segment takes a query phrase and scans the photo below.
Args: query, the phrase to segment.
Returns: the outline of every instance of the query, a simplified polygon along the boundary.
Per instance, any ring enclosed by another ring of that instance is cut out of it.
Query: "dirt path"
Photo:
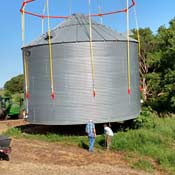
[[[86,150],[80,148],[76,146],[69,145],[65,145],[58,143],[50,143],[42,141],[25,139],[13,139],[12,152],[10,157],[10,161],[0,161],[0,175],[45,175],[148,175],[150,174],[143,171],[131,169],[124,159],[124,155],[117,152],[104,151],[100,151],[96,150],[94,153],[90,153]],[[153,174],[158,175],[163,174],[159,172],[156,172]]]
[[[122,159],[122,155],[116,153],[106,152],[105,151],[99,152],[90,153],[85,150],[73,146],[69,146],[52,143],[22,139],[14,139],[13,144],[13,148],[10,162],[0,161],[0,174],[7,175],[33,175],[37,173],[37,175],[43,175],[47,174],[58,175],[87,175],[91,174],[96,175],[113,175],[117,174],[124,175],[128,174],[133,175],[142,175],[147,173],[134,170],[128,167]]]
[[[20,120],[8,120],[0,121],[0,134],[7,130],[8,129],[12,127],[25,125],[28,123],[22,119],[18,119]]]

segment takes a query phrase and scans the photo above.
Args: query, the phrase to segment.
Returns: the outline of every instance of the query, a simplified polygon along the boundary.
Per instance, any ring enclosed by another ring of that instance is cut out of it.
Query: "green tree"
[[[4,97],[11,98],[12,97],[11,93],[7,90],[5,90],[3,94]]]
[[[141,47],[139,57],[139,65],[140,81],[142,88],[142,96],[145,102],[146,100],[147,102],[147,98],[151,95],[150,88],[148,86],[147,79],[146,77],[149,71],[150,67],[149,60],[153,60],[149,57],[151,57],[152,53],[154,53],[155,47],[156,49],[155,37],[150,29],[151,28],[143,28],[145,29],[140,28],[139,30],[140,38],[140,43]],[[137,30],[133,30],[133,36],[136,40],[137,38]]]
[[[169,22],[169,26],[167,29],[165,26],[161,26],[158,30],[158,32],[156,36],[157,43],[157,47],[155,53],[153,54],[153,58],[154,58],[156,54],[156,59],[152,59],[152,65],[151,63],[152,72],[149,73],[148,78],[148,83],[152,85],[152,89],[151,89],[154,93],[150,99],[149,98],[149,102],[153,108],[157,110],[159,112],[175,112],[175,18]],[[154,80],[156,76],[157,77],[156,82],[153,82],[153,78]]]
[[[153,35],[152,31],[148,28],[143,29],[139,29],[140,36],[141,50],[139,58],[140,70],[140,75],[143,88],[143,92],[142,93],[146,104],[150,106],[159,113],[168,112],[175,112],[175,18],[169,22],[169,27],[161,26],[158,30],[156,35]],[[133,29],[134,37],[137,38],[137,31]]]
[[[17,76],[16,76],[12,78],[8,81],[5,83],[4,88],[6,90],[13,94],[16,93],[20,93],[24,92],[23,88],[24,84],[24,78],[22,74]]]

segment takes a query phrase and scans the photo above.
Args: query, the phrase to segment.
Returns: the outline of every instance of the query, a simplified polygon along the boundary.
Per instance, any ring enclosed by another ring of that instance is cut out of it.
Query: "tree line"
[[[169,27],[160,26],[156,34],[153,34],[150,28],[139,28],[141,50],[139,56],[139,66],[141,89],[142,89],[141,94],[142,98],[144,101],[144,105],[149,106],[160,114],[163,113],[175,113],[175,18],[169,22]],[[23,87],[24,89],[24,79],[23,75],[18,75],[5,83],[4,88],[7,91],[13,94],[18,93],[24,92]],[[137,39],[137,33],[138,31],[134,29],[133,31],[133,37]]]
[[[159,113],[175,113],[175,18],[169,22],[169,27],[160,26],[156,34],[154,34],[149,28],[139,29],[140,39],[141,48],[139,58],[139,67],[140,77],[142,89],[142,97],[146,105],[150,106],[153,109]],[[137,31],[133,29],[133,37],[137,38]]]

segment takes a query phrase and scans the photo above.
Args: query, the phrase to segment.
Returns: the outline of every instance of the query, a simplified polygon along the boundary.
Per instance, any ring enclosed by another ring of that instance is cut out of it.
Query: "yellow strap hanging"
[[[47,0],[44,5],[43,12],[43,16],[44,16],[47,6]],[[44,17],[42,17],[42,35],[44,32]]]
[[[29,96],[28,87],[29,83],[28,76],[28,63],[27,56],[25,50],[23,50],[24,67],[24,75],[25,87],[25,91],[26,95],[25,93],[26,107],[26,112],[27,114],[29,110],[28,109],[28,103],[29,105],[28,100]],[[25,14],[24,12],[25,8],[25,4],[23,7],[23,12],[21,16],[21,20],[22,34],[22,47],[24,47],[25,41]]]
[[[94,76],[95,78],[94,73],[95,75],[94,68],[94,55],[92,41],[92,26],[91,15],[90,8],[91,4],[91,0],[89,0],[89,28],[90,42],[90,52],[91,66],[92,76],[93,90],[93,95],[95,98],[96,94],[95,85],[95,81]]]
[[[51,97],[53,100],[55,96],[54,92],[54,88],[53,73],[53,58],[52,53],[51,38],[50,24],[49,11],[49,4],[48,0],[47,1],[47,9],[48,23],[48,41],[49,51],[49,55],[50,69],[50,73],[51,87]]]
[[[72,11],[72,0],[69,0],[69,14],[71,17]]]
[[[24,71],[25,85],[25,90],[27,94],[28,89],[28,85],[27,76],[27,65],[26,61],[25,50],[24,53]]]
[[[126,15],[127,29],[127,63],[128,71],[127,69],[128,73],[128,93],[130,96],[131,90],[131,82],[130,67],[130,44],[129,29],[129,4],[128,0],[127,1]]]
[[[28,77],[28,66],[27,57],[24,49],[24,71],[25,85],[26,98],[30,97],[29,96],[28,89],[29,82]],[[25,12],[24,14],[25,9],[25,5],[24,4],[23,11],[21,18],[22,16],[21,20],[22,18],[22,47],[24,47],[25,37]]]
[[[138,21],[137,14],[135,6],[134,7],[134,12],[136,25],[137,35],[138,44],[138,48],[139,56],[141,56],[141,49],[140,36],[139,30]]]
[[[25,15],[24,10],[25,12],[25,7],[24,5],[23,10],[21,17],[22,25],[21,24],[22,30],[22,46],[24,46],[24,42],[25,38],[24,34],[25,30],[25,25],[24,27],[25,21]]]
[[[98,13],[101,14],[102,14],[102,8],[100,4],[100,0],[97,2],[99,3],[98,8]],[[103,24],[103,16],[100,16],[100,23]]]
[[[28,63],[26,53],[24,49],[24,70],[25,84],[26,98],[29,98],[28,85],[29,85],[28,74]]]

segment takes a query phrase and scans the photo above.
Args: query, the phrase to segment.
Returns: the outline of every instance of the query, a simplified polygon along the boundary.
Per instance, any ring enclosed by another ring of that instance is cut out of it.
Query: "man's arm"
[[[95,127],[93,131],[95,136],[96,136],[96,130]]]

